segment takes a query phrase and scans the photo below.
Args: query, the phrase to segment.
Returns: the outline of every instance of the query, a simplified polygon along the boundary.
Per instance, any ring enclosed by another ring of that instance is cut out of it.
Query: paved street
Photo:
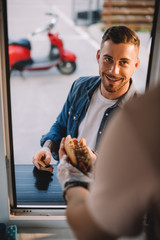
[[[46,133],[56,119],[57,114],[59,113],[67,96],[70,87],[74,80],[83,75],[98,75],[98,66],[96,62],[96,52],[99,46],[102,33],[97,27],[93,26],[87,27],[75,26],[72,20],[72,0],[58,0],[54,1],[48,0],[30,0],[26,1],[22,0],[8,0],[8,25],[9,37],[15,39],[25,37],[29,37],[32,43],[33,50],[32,55],[34,57],[41,57],[46,56],[49,46],[46,35],[42,35],[34,38],[29,34],[39,27],[43,27],[49,21],[49,17],[44,15],[47,12],[56,12],[59,17],[55,30],[60,33],[60,35],[64,42],[65,48],[74,52],[77,56],[77,71],[71,75],[63,75],[55,68],[46,71],[38,72],[24,72],[22,77],[17,71],[11,75],[11,100],[12,114],[13,136],[15,163],[19,164],[26,163],[30,164],[32,161],[32,156],[39,148],[39,142],[42,134]],[[139,33],[142,43],[142,49],[140,53],[142,57],[142,63],[140,68],[134,76],[136,86],[138,90],[143,91],[145,84],[145,79],[148,53],[147,55],[147,49],[149,45],[149,34],[143,33]]]

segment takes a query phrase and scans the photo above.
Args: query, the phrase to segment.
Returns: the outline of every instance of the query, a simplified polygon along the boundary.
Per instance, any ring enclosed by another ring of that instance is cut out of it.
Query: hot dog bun
[[[91,167],[91,163],[92,163],[90,154],[88,148],[86,144],[86,140],[87,139],[83,138],[79,141],[75,138],[71,138],[71,137],[72,136],[68,135],[65,140],[64,145],[65,150],[70,160],[71,164],[77,168],[81,171],[86,174],[89,171]]]
[[[71,162],[75,167],[77,164],[77,160],[75,152],[75,143],[74,143],[76,139],[73,140],[70,135],[68,135],[65,140],[64,145],[65,150],[68,156],[71,161]]]

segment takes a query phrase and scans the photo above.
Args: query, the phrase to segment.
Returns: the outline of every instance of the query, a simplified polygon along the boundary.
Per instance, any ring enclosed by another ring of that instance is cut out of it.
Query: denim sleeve
[[[58,152],[60,143],[62,138],[66,136],[67,132],[68,116],[69,109],[72,102],[72,97],[73,93],[74,83],[73,83],[67,98],[65,103],[62,109],[62,110],[58,116],[55,123],[54,123],[50,129],[50,130],[47,134],[43,135],[40,141],[40,145],[43,146],[44,142],[49,139],[53,141],[56,149],[54,153],[53,154],[54,159],[57,159],[58,161]]]

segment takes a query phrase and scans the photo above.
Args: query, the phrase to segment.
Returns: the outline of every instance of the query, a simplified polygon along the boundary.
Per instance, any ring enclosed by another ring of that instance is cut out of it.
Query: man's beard
[[[107,84],[106,85],[105,80],[102,79],[102,83],[105,90],[112,93],[119,91],[125,84],[125,82],[122,82],[116,86],[113,85],[115,84]]]

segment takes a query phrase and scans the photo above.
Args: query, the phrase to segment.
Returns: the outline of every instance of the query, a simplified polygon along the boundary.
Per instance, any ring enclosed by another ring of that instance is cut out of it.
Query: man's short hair
[[[112,40],[115,44],[123,43],[127,43],[132,44],[139,49],[140,43],[140,41],[136,33],[129,28],[125,26],[113,26],[109,28],[104,32],[104,33],[102,37],[101,47],[102,47],[104,42],[108,40]]]

